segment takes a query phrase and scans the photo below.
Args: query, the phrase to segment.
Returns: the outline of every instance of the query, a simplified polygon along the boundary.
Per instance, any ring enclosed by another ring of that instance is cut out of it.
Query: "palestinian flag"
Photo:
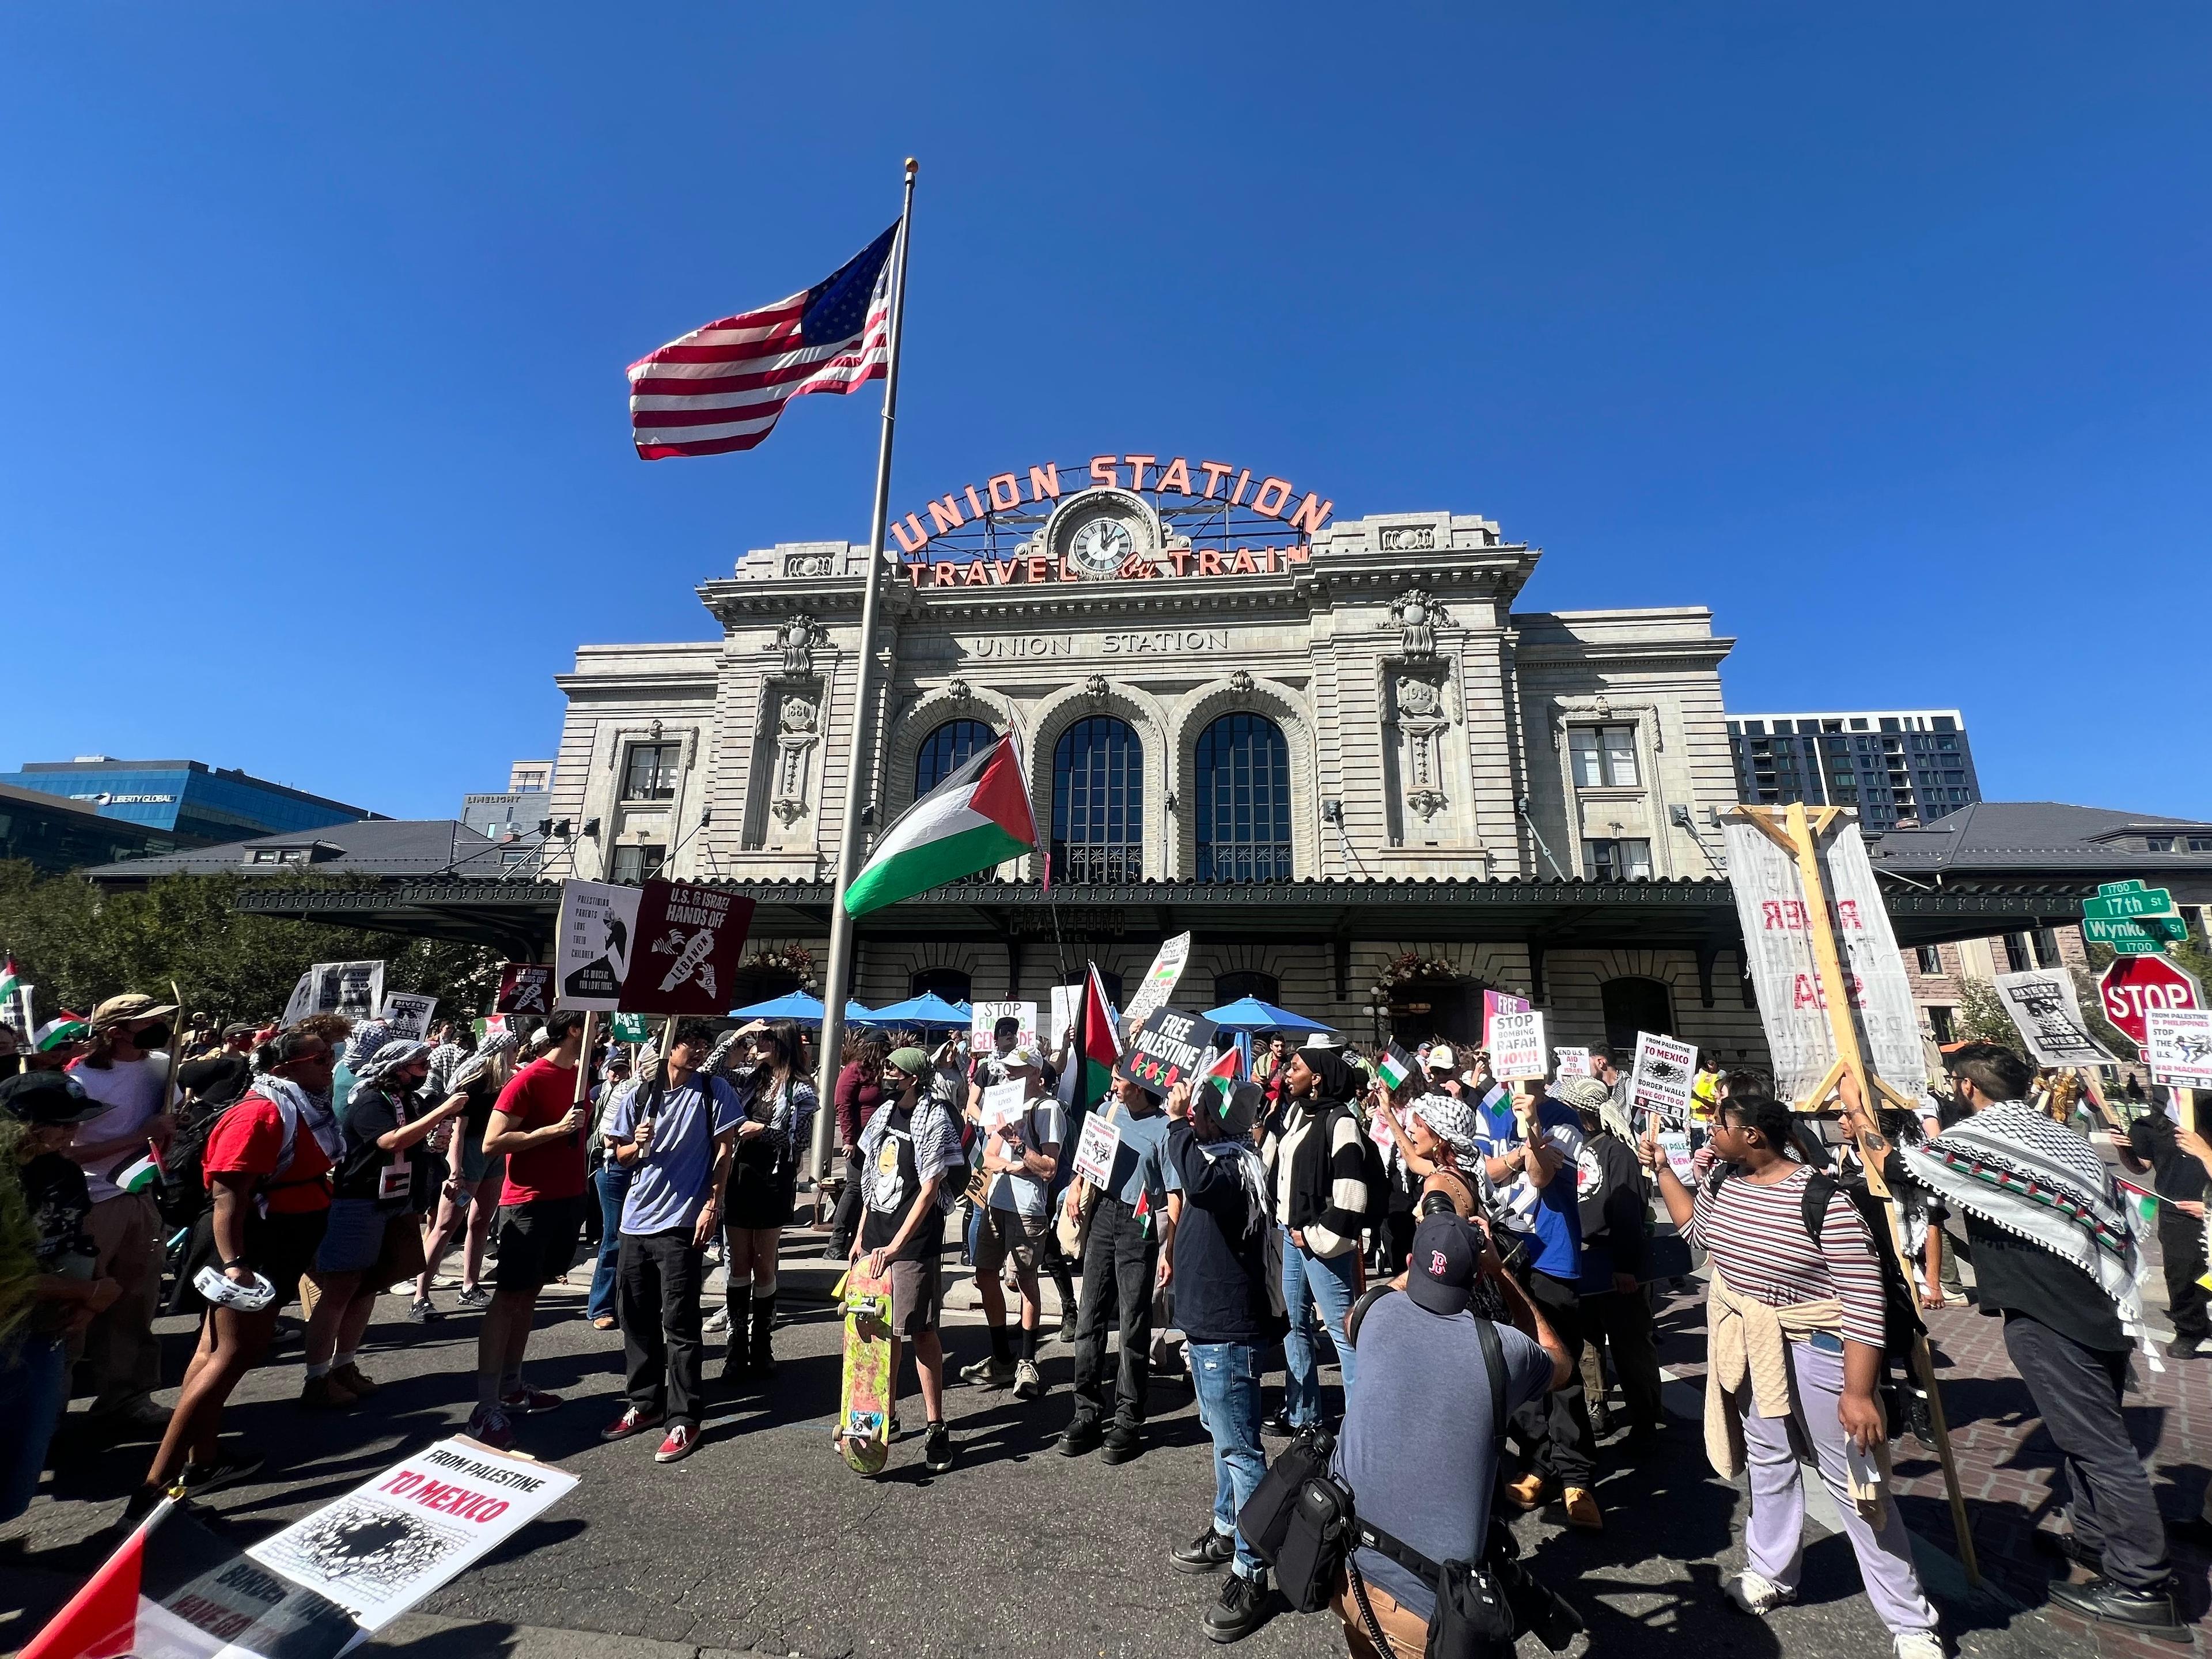
[[[40,1052],[47,1052],[70,1043],[88,1040],[88,1024],[85,1017],[64,1010],[54,1018],[38,1026],[33,1036],[33,1048]]]
[[[1039,841],[1028,790],[1011,732],[967,762],[915,804],[886,830],[868,861],[848,885],[843,900],[847,914],[856,917],[984,870],[1037,847]]]
[[[1402,1085],[1416,1069],[1414,1060],[1394,1042],[1377,1057],[1376,1070],[1388,1087],[1395,1091]]]
[[[1240,1071],[1240,1055],[1233,1047],[1222,1052],[1198,1076],[1196,1082],[1199,1090],[1210,1086],[1218,1089],[1224,1105],[1233,1092]]]
[[[110,1178],[119,1189],[128,1194],[150,1191],[161,1181],[163,1172],[158,1158],[149,1153],[112,1175]]]
[[[266,1568],[208,1531],[169,1500],[158,1506],[75,1596],[22,1650],[19,1659],[122,1659],[123,1656],[158,1656],[167,1659],[334,1659],[362,1636],[360,1628],[343,1607]]]
[[[12,954],[0,957],[0,1019],[12,1024],[17,1024],[17,1002],[26,988]],[[28,1034],[28,1025],[20,1027],[25,1035]]]
[[[1112,1012],[1096,964],[1088,966],[1081,1006],[1076,1024],[1075,1064],[1069,1068],[1075,1076],[1075,1106],[1079,1111],[1086,1111],[1103,1099],[1111,1083],[1112,1068],[1121,1054]]]

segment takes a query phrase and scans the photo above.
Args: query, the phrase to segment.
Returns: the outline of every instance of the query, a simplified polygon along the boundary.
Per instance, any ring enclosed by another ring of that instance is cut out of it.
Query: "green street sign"
[[[2160,941],[2146,938],[2115,939],[2108,941],[2118,957],[2155,956],[2163,954],[2164,946]]]
[[[2110,897],[2145,890],[2145,884],[2142,880],[2131,878],[2117,882],[2100,884],[2099,890],[2100,897]]]
[[[2084,916],[2115,918],[2177,915],[2169,889],[2143,889],[2123,894],[2100,894],[2100,897],[2083,902]]]
[[[2087,917],[2082,923],[2083,936],[2089,941],[2120,947],[2125,943],[2141,941],[2154,949],[2167,940],[2179,940],[2185,937],[2185,927],[2179,919],[2154,916],[2127,919]]]

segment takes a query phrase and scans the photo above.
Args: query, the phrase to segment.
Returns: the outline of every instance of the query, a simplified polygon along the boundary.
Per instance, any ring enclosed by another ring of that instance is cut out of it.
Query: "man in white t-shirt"
[[[151,1327],[158,1307],[162,1259],[159,1212],[150,1194],[127,1192],[115,1180],[157,1146],[166,1150],[175,1127],[167,1103],[168,1018],[176,1010],[142,994],[126,994],[100,1002],[89,1018],[90,1047],[70,1073],[88,1096],[108,1109],[77,1127],[67,1153],[82,1167],[92,1205],[85,1225],[96,1249],[95,1277],[114,1279],[122,1293],[84,1332],[82,1350],[91,1370],[94,1419],[107,1433],[159,1433],[170,1415],[149,1398],[160,1383],[160,1348]]]
[[[1050,1249],[1048,1187],[1057,1169],[1066,1118],[1059,1103],[1044,1088],[1038,1057],[1030,1049],[1017,1047],[994,1059],[1006,1083],[1022,1085],[1024,1097],[1019,1111],[992,1121],[988,1093],[977,1095],[981,1166],[988,1181],[985,1212],[975,1247],[975,1279],[992,1350],[991,1356],[962,1370],[963,1381],[1000,1387],[1012,1380],[1017,1397],[1033,1400],[1044,1391],[1036,1355],[1041,1313],[1037,1273],[1040,1261]],[[1007,1327],[1001,1273],[1008,1260],[1013,1263],[1020,1298],[1019,1357],[1017,1360]]]

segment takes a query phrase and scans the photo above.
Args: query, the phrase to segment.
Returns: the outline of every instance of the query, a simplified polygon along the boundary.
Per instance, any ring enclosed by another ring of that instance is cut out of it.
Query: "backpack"
[[[174,1139],[162,1167],[157,1206],[165,1223],[173,1230],[189,1230],[212,1207],[204,1164],[206,1145],[216,1127],[252,1094],[251,1089],[246,1097],[198,1122]],[[276,1170],[257,1185],[257,1194],[285,1184],[279,1177],[288,1171],[293,1161],[300,1125],[297,1114],[282,1101],[273,1101],[284,1127]]]

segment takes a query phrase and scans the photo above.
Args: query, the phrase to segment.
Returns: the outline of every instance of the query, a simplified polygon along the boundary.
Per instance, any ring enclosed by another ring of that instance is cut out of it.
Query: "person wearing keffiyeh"
[[[1900,1149],[1908,1173],[1965,1215],[1982,1312],[2003,1316],[2005,1346],[2061,1457],[2070,1500],[2068,1552],[2096,1574],[2086,1583],[2052,1583],[2051,1598],[2088,1618],[2175,1639],[2186,1639],[2175,1612],[2163,1521],[2121,1412],[2132,1338],[2142,1336],[2141,1265],[2134,1218],[2102,1160],[2085,1141],[2026,1102],[2034,1072],[2011,1049],[1978,1042],[1953,1051],[1946,1060],[1959,1098],[1974,1115],[1923,1145]],[[2153,1369],[2163,1369],[2144,1342]]]

